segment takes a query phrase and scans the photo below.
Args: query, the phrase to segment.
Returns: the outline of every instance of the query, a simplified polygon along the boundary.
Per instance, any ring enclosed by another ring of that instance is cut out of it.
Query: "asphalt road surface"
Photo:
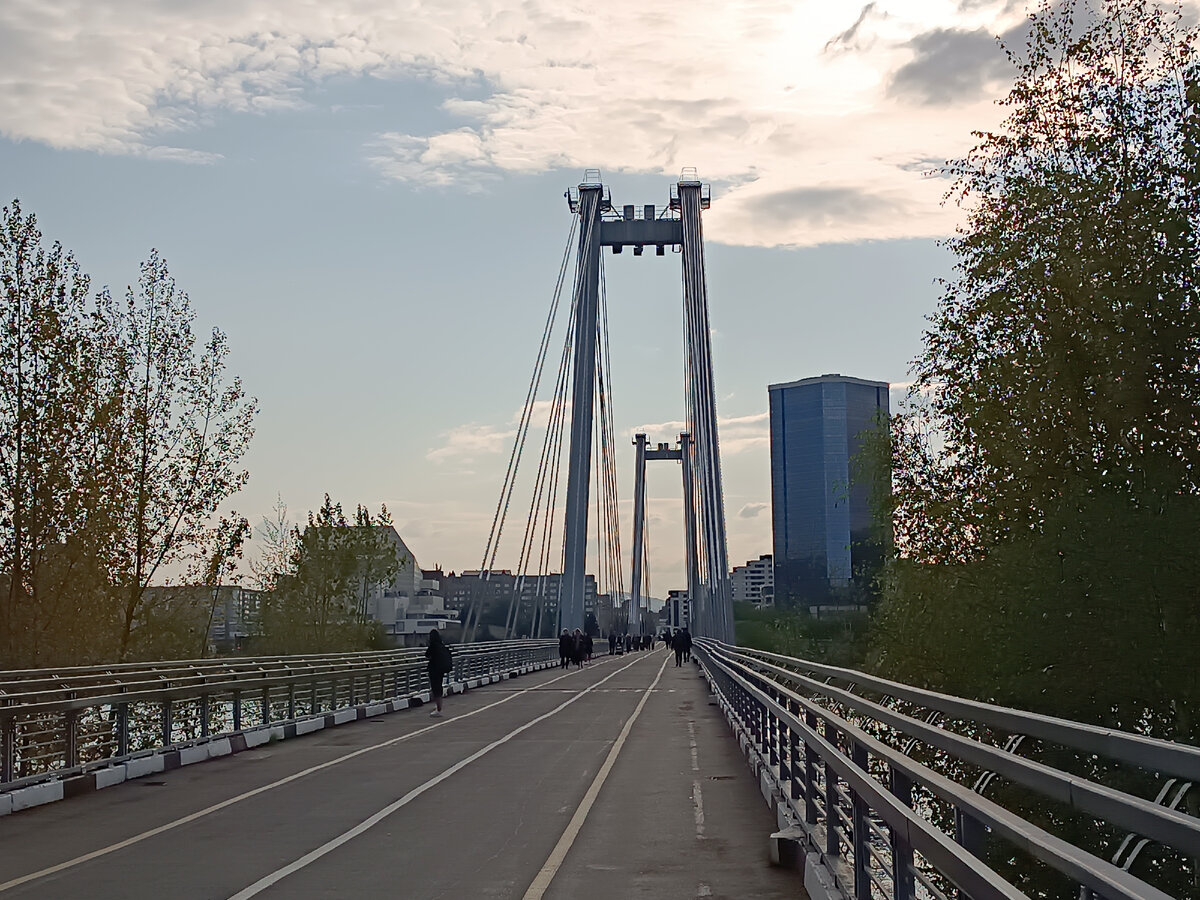
[[[0,900],[23,898],[265,898],[503,898],[567,900],[598,898],[804,898],[798,874],[767,865],[767,838],[776,826],[723,719],[693,665],[676,668],[672,656],[661,650],[601,658],[583,670],[547,670],[446,698],[446,719],[429,719],[426,707],[367,719],[0,818]]]

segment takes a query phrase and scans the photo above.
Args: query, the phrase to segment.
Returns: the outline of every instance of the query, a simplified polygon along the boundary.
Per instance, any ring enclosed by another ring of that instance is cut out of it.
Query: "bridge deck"
[[[382,716],[166,773],[0,819],[0,895],[15,897],[315,898],[320,897],[489,898],[581,898],[804,897],[798,874],[766,865],[767,836],[776,827],[723,720],[691,666],[677,669],[664,651],[603,658],[581,671],[549,670],[447,698],[447,719],[431,720],[420,709]]]

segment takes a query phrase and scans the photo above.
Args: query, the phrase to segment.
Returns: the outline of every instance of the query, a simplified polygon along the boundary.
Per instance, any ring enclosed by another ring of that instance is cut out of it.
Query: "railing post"
[[[315,678],[311,681],[310,688],[310,705],[309,714],[317,714],[318,694],[317,681]]]
[[[263,687],[261,694],[261,717],[263,726],[269,724],[271,720],[270,697],[270,687]]]
[[[854,865],[854,883],[856,900],[871,900],[871,884],[868,872],[868,807],[857,791],[851,788],[851,816]],[[851,742],[851,754],[854,765],[869,777],[869,763],[867,749],[857,742]]]
[[[823,762],[825,785],[826,854],[831,857],[837,857],[840,853],[839,840],[837,832],[838,824],[838,807],[839,803],[837,793],[838,776],[830,761],[826,758]],[[838,743],[836,730],[826,723],[825,730],[825,739],[836,748]]]
[[[291,720],[296,718],[296,687],[294,681],[289,684],[288,696],[287,719]]]
[[[5,716],[0,722],[0,782],[9,782],[13,780],[15,767],[15,743],[16,721],[14,716]]]
[[[766,726],[768,749],[768,762],[773,769],[781,766],[781,757],[779,743],[779,721],[773,707],[768,703],[764,701],[764,710],[766,717]]]
[[[200,715],[200,731],[201,737],[208,737],[210,733],[210,701],[208,693],[205,693],[200,695],[199,717]]]
[[[171,697],[167,697],[162,700],[161,709],[161,746],[165,747],[170,746],[172,742],[173,720],[173,703]]]
[[[235,689],[232,693],[233,713],[233,731],[242,731],[242,707],[241,692]]]
[[[816,756],[812,744],[806,740],[804,744],[805,790],[805,817],[807,825],[815,825],[818,821],[816,769]],[[805,711],[805,721],[809,729],[815,733],[817,729],[817,716],[811,711]]]
[[[64,747],[65,765],[68,769],[78,765],[78,750],[77,743],[78,731],[77,727],[78,711],[73,709],[64,710]]]
[[[800,755],[801,743],[796,729],[789,724],[788,732],[789,750],[790,798],[795,801],[800,799],[802,787],[802,777],[800,773]],[[793,715],[798,717],[800,712],[799,702],[793,700],[790,704],[790,709]]]
[[[129,753],[129,710],[127,701],[116,705],[116,719],[115,723],[117,732],[117,757],[126,757]],[[122,688],[122,693],[126,689]]]
[[[893,888],[893,900],[911,900],[914,896],[914,880],[912,869],[914,861],[912,848],[905,835],[897,829],[890,827]],[[911,809],[912,803],[912,783],[906,774],[892,766],[890,770],[890,792],[902,803]]]

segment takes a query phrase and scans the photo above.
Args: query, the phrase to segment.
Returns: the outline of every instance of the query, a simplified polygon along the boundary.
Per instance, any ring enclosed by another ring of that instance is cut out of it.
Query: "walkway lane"
[[[621,669],[613,678],[579,700],[503,744],[361,834],[254,896],[276,900],[288,897],[319,898],[401,896],[408,900],[427,898],[520,898],[549,856],[617,736],[662,665],[662,654],[640,654],[593,668],[606,674]],[[459,754],[451,745],[438,747],[447,766]],[[565,691],[559,694],[559,704],[573,695]],[[380,795],[377,808],[385,808],[387,798]]]
[[[248,751],[233,757],[172,771],[90,795],[0,819],[0,884],[126,840],[291,776],[313,766],[336,764],[243,800],[125,848],[0,893],[0,897],[204,897],[227,896],[315,844],[359,819],[360,810],[377,808],[380,797],[394,797],[442,771],[451,762],[473,752],[517,724],[548,711],[567,697],[617,670],[616,663],[607,662],[557,680],[562,673],[552,669],[447,698],[454,717],[431,721],[420,709],[379,717]],[[411,735],[410,739],[336,762],[355,751]]]
[[[672,659],[657,690],[650,698],[577,838],[545,895],[546,900],[605,900],[612,898],[755,898],[799,900],[805,897],[802,880],[795,871],[772,868],[767,863],[768,838],[777,826],[718,707],[709,703],[710,695],[694,664],[676,668]]]

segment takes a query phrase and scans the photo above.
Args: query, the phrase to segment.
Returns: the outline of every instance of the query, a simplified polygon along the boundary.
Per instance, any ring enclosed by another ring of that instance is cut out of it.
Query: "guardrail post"
[[[116,705],[116,718],[115,723],[117,734],[117,757],[126,757],[129,753],[129,710],[127,701]],[[122,688],[122,693],[126,689]]]
[[[78,711],[73,709],[64,711],[64,747],[65,765],[68,769],[78,765],[78,750],[77,743],[78,731],[77,727]]]
[[[294,682],[288,685],[288,692],[287,718],[291,720],[296,718],[296,687]]]
[[[866,803],[853,788],[850,788],[851,814],[854,866],[854,883],[856,900],[871,900],[871,883],[868,873],[868,808]],[[851,753],[853,764],[869,777],[869,763],[867,749],[856,742],[851,743]]]
[[[162,700],[160,717],[161,725],[161,746],[165,747],[170,746],[172,742],[173,720],[173,703],[171,697],[167,697]]]
[[[955,841],[966,850],[978,858],[982,859],[986,856],[987,837],[988,833],[985,826],[966,812],[956,807],[955,812]],[[958,891],[958,896],[964,900],[968,900],[967,896],[963,891]]]
[[[5,716],[0,722],[0,782],[8,782],[13,780],[15,767],[15,744],[16,722],[14,716]]]
[[[838,775],[827,758],[823,763],[825,782],[826,855],[836,858],[840,853],[839,840],[837,832],[838,824],[838,815],[837,811],[839,803],[837,793]],[[838,743],[836,730],[826,723],[825,730],[825,739],[836,747]]]
[[[766,719],[766,732],[768,748],[768,764],[773,768],[781,767],[780,736],[780,723],[772,707],[768,703],[764,702],[763,706]]]
[[[242,705],[241,692],[237,690],[232,691],[233,715],[233,731],[242,731]]]
[[[914,861],[912,848],[905,835],[895,828],[890,828],[893,888],[893,900],[913,900],[915,887],[912,869]],[[912,803],[912,782],[905,773],[893,767],[890,770],[890,792],[902,803],[911,809]]]
[[[805,740],[804,745],[805,790],[805,819],[807,824],[814,825],[818,822],[816,770],[816,756],[812,744]],[[817,719],[815,713],[806,710],[805,717],[806,724],[811,731],[816,732],[817,728]]]
[[[311,681],[310,688],[310,703],[309,714],[315,714],[317,711],[318,695],[317,682],[315,678]]]
[[[210,715],[210,704],[209,695],[206,693],[200,695],[200,704],[199,708],[200,722],[200,731],[201,737],[208,737],[210,732],[210,725],[209,721]]]
[[[270,687],[263,687],[261,695],[261,700],[262,724],[265,725],[269,724],[271,720],[270,695]]]
[[[797,731],[790,724],[788,730],[789,752],[788,750],[790,785],[790,796],[792,800],[800,800],[802,788],[802,777],[800,773],[800,759],[801,743]],[[799,715],[800,709],[798,702],[790,701],[789,708],[794,717]]]

